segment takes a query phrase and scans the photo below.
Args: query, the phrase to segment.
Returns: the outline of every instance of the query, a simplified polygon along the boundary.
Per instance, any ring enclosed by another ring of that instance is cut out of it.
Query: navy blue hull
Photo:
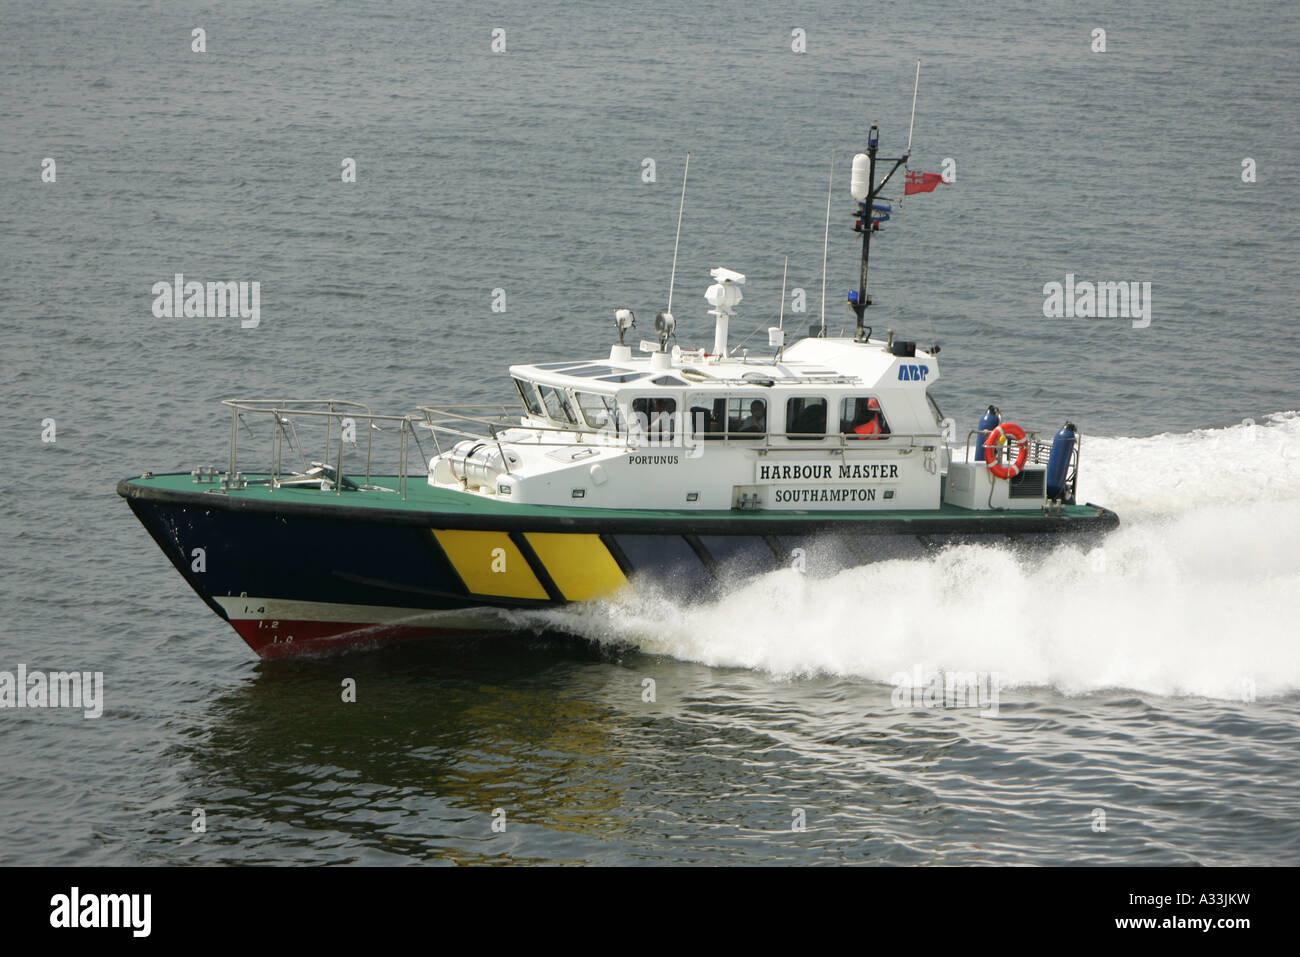
[[[602,520],[597,513],[559,521],[552,515],[487,526],[479,516],[331,505],[332,495],[314,497],[306,507],[290,501],[254,501],[212,492],[151,488],[139,481],[122,482],[118,491],[191,587],[261,655],[283,654],[329,645],[503,626],[500,610],[543,607],[604,597],[631,581],[665,582],[683,601],[714,594],[733,582],[791,565],[817,576],[873,561],[922,557],[945,545],[960,541],[1035,544],[1060,541],[1062,529],[1076,537],[1102,533],[1115,524],[1113,514],[1097,509],[1095,522],[1075,519],[1055,530],[1048,515],[971,520],[955,526],[951,518],[910,521],[889,517],[835,520],[825,514],[796,518],[704,516]]]

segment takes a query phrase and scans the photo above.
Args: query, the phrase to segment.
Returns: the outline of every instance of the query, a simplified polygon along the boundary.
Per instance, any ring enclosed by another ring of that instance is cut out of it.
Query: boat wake
[[[1028,555],[1001,546],[955,545],[928,559],[884,561],[820,579],[790,569],[737,583],[716,600],[684,604],[668,590],[629,589],[607,601],[514,616],[518,623],[705,664],[762,670],[779,677],[818,675],[851,676],[887,683],[899,672],[996,672],[1002,688],[1048,686],[1067,694],[1123,689],[1168,696],[1199,696],[1237,701],[1280,696],[1300,689],[1300,645],[1295,639],[1300,593],[1300,412],[1271,414],[1260,423],[1143,438],[1089,438],[1078,497],[1119,511],[1123,524],[1097,547],[1066,544]]]

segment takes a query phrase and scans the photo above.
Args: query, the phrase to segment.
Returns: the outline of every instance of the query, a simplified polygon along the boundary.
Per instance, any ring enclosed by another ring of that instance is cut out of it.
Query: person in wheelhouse
[[[882,436],[889,433],[878,399],[871,397],[844,399],[845,412],[849,411],[848,406],[852,402],[852,415],[843,417],[842,432],[862,436]]]

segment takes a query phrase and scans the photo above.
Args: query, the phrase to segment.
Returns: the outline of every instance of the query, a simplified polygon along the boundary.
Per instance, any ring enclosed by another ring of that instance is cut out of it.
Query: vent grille
[[[1045,470],[1024,470],[1009,481],[1008,497],[1012,499],[1043,498],[1045,494]]]

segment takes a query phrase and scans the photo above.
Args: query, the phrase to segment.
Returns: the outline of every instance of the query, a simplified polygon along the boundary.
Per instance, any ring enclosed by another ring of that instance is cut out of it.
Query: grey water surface
[[[104,672],[104,713],[0,708],[0,864],[528,862],[532,863],[1247,864],[1300,862],[1300,655],[1295,646],[1300,577],[1295,548],[1300,392],[1296,264],[1300,241],[1300,6],[1284,3],[915,3],[577,4],[54,2],[3,2],[0,8],[0,379],[6,414],[0,510],[0,667]],[[508,364],[607,354],[615,307],[632,306],[642,326],[665,306],[685,153],[690,173],[673,307],[684,346],[712,340],[703,293],[715,265],[749,276],[732,342],[777,320],[784,258],[807,311],[784,311],[794,330],[820,320],[826,177],[835,168],[825,316],[835,334],[852,318],[842,303],[858,272],[847,170],[875,121],[887,156],[906,147],[915,59],[923,62],[911,169],[937,172],[951,158],[956,180],[897,208],[872,251],[873,328],[942,346],[936,398],[965,431],[991,401],[1015,420],[1053,430],[1070,417],[1084,433],[1084,473],[1126,522],[1103,578],[1088,578],[1089,556],[1062,551],[1041,566],[982,552],[923,567],[858,573],[822,590],[778,576],[766,591],[687,610],[667,599],[637,622],[518,620],[516,634],[264,664],[186,586],[113,490],[120,477],[224,464],[230,425],[218,400],[233,396],[342,396],[397,414],[424,402],[508,400]],[[260,325],[244,329],[237,318],[155,318],[152,287],[175,276],[260,282]],[[999,711],[898,706],[889,675],[916,665],[1001,672]],[[1044,284],[1076,280],[1150,282],[1152,320],[1045,318]],[[976,604],[992,591],[1025,606],[1001,620]],[[873,642],[905,633],[917,643],[873,658]],[[1219,454],[1249,419],[1261,442]]]

